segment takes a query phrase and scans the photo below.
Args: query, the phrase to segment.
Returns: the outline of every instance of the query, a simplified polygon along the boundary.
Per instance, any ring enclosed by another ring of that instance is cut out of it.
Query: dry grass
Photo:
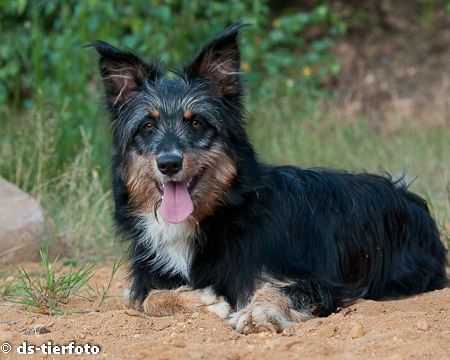
[[[66,164],[62,169],[54,168],[58,157],[64,157],[64,153],[57,153],[56,149],[60,132],[64,130],[57,127],[57,120],[45,117],[49,114],[44,110],[34,110],[18,119],[9,118],[5,129],[1,132],[2,140],[0,150],[0,175],[26,191],[40,202],[54,226],[54,230],[47,239],[52,246],[51,254],[61,252],[65,257],[84,258],[106,257],[112,255],[114,245],[110,217],[112,204],[109,186],[102,185],[109,177],[109,170],[104,168],[105,174],[99,174],[100,168],[93,157],[93,148],[86,136],[84,128],[80,128],[83,144],[73,160],[67,159]]]

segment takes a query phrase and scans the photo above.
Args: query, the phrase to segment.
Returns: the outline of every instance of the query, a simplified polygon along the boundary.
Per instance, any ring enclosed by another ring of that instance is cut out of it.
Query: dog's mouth
[[[162,196],[162,201],[160,209],[160,213],[163,218],[169,222],[175,224],[180,223],[187,219],[194,209],[194,206],[190,194],[198,183],[199,175],[198,175],[186,181],[177,182],[173,181],[169,181],[162,183],[156,183],[156,187]]]
[[[199,179],[200,175],[196,175],[198,176],[195,176],[189,180],[184,182],[175,182],[169,181],[165,183],[162,183],[156,182],[156,186],[162,197],[163,195],[164,197],[165,184],[169,183],[173,183],[177,184],[182,183],[186,183],[186,185],[188,192],[191,192],[194,188],[197,183],[198,179]]]

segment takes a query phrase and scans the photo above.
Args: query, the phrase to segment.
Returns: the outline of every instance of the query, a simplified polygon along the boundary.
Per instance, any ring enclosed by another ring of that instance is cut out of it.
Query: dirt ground
[[[127,307],[120,296],[127,283],[123,268],[114,277],[108,298],[102,305],[100,310],[83,314],[63,315],[57,317],[30,312],[28,308],[18,305],[8,311],[9,305],[0,302],[0,344],[7,342],[13,347],[8,355],[0,354],[0,359],[44,358],[40,351],[33,355],[22,355],[17,353],[17,348],[25,342],[29,345],[40,346],[44,344],[67,345],[74,340],[75,346],[98,345],[101,351],[96,355],[46,355],[48,359],[70,358],[139,359],[275,359],[279,360],[296,359],[450,359],[450,288],[395,301],[360,301],[349,308],[325,318],[317,318],[301,323],[295,324],[283,334],[262,333],[251,335],[242,335],[235,332],[225,321],[214,314],[195,313],[163,318],[150,317]],[[91,285],[107,286],[111,272],[111,266],[99,265],[91,281]],[[83,311],[96,308],[96,302],[76,298],[66,305],[73,311]],[[50,332],[35,335],[35,330],[40,328]]]
[[[372,128],[386,135],[404,128],[416,128],[424,130],[439,126],[448,126],[450,122],[450,74],[449,70],[450,48],[450,13],[440,6],[440,10],[434,13],[434,26],[427,25],[423,18],[423,13],[415,8],[417,4],[404,1],[400,4],[394,1],[384,0],[389,14],[385,26],[367,31],[351,31],[344,37],[337,40],[334,52],[340,61],[341,69],[339,74],[324,84],[337,93],[337,101],[330,101],[330,110],[335,113],[335,118],[341,122],[353,122],[363,117],[369,121]]]

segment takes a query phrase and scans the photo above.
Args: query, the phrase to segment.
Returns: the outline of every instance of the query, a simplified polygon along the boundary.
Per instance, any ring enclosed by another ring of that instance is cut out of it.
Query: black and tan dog
[[[239,73],[240,55],[237,37],[242,24],[234,24],[204,46],[196,58],[170,79],[165,78],[159,65],[144,62],[133,53],[121,51],[101,41],[92,44],[100,54],[99,64],[112,121],[115,153],[112,162],[116,225],[119,233],[130,245],[131,301],[138,302],[144,311],[154,316],[168,315],[186,311],[210,310],[227,319],[239,332],[281,331],[293,322],[329,314],[347,300],[362,297],[370,299],[393,298],[441,288],[447,283],[445,271],[446,251],[440,240],[438,231],[423,199],[409,191],[402,182],[371,174],[353,174],[321,169],[302,169],[290,166],[273,167],[259,162],[244,130],[242,92]]]

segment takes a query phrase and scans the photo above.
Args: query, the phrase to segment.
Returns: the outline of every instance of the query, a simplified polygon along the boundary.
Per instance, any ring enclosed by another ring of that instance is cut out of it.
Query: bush
[[[253,68],[256,74],[264,74],[265,79],[286,74],[286,70],[303,85],[308,78],[321,77],[330,72],[338,72],[338,65],[328,52],[333,43],[329,37],[343,32],[345,27],[327,3],[315,7],[309,12],[289,11],[289,15],[282,15],[274,19],[271,15],[267,0],[253,0],[213,1],[209,2],[176,0],[138,0],[130,4],[125,1],[76,0],[58,1],[32,1],[23,0],[14,2],[0,2],[1,37],[0,54],[1,69],[0,78],[2,85],[0,99],[4,105],[7,98],[12,96],[15,102],[28,98],[39,88],[58,94],[59,104],[76,101],[72,98],[84,99],[88,81],[92,78],[94,68],[89,51],[82,50],[81,46],[95,39],[100,39],[111,42],[120,47],[130,47],[141,53],[161,58],[171,66],[178,64],[194,53],[205,40],[217,34],[228,25],[239,20],[253,24],[253,28],[249,29],[243,41],[243,52],[246,63],[244,70]],[[308,42],[301,36],[312,23],[323,30],[318,38]],[[316,65],[323,65],[314,72]]]

